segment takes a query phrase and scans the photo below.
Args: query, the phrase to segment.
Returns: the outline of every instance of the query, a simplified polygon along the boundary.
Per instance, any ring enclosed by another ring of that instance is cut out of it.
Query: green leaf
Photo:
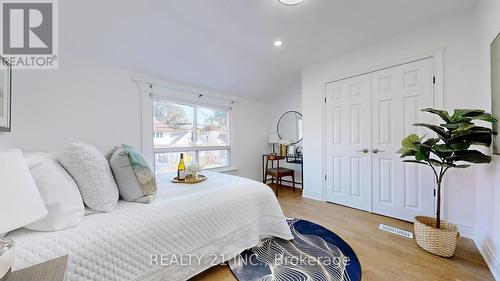
[[[467,131],[475,127],[476,126],[472,123],[464,126],[461,126],[454,130],[453,129],[453,133],[464,131]],[[460,123],[463,124],[465,123]]]
[[[464,164],[462,165],[454,165],[454,168],[467,168],[471,166],[471,165]]]
[[[466,114],[463,116],[470,118],[474,120],[480,120],[492,123],[494,123],[497,121],[492,115],[488,113],[484,113],[484,111],[482,112],[474,112]]]
[[[430,155],[430,150],[421,147],[415,154],[415,159],[418,161],[424,160],[428,160]]]
[[[492,131],[490,128],[479,126],[472,125],[470,126],[464,127],[457,129],[451,131],[451,137],[455,137],[461,135],[467,134],[471,132],[483,132],[490,133],[490,135]]]
[[[450,145],[454,151],[458,151],[467,150],[470,146],[470,144],[468,143],[455,143]]]
[[[460,123],[452,123],[444,124],[440,124],[440,126],[444,127],[450,130],[458,129],[459,128],[464,127],[470,124],[474,124],[470,122],[462,122]]]
[[[441,127],[436,125],[427,124],[423,123],[417,123],[412,125],[415,125],[413,126],[425,127],[433,131],[438,134],[440,138],[444,140],[446,142],[449,137],[449,136],[445,130]]]
[[[462,120],[466,120],[471,117],[482,114],[486,111],[482,110],[476,109],[456,109],[455,108],[454,113],[451,117],[451,123],[455,123],[462,122]]]
[[[437,144],[440,140],[439,138],[430,138],[423,142],[423,144],[424,144],[430,147],[431,147]]]
[[[441,159],[443,159],[452,155],[454,153],[452,152],[441,152],[434,150],[433,152]]]
[[[466,143],[458,143],[449,145],[445,144],[438,144],[433,146],[434,149],[439,152],[452,152],[466,150],[470,147],[470,144]]]
[[[416,134],[412,134],[403,139],[401,143],[404,149],[417,149],[417,144],[421,143],[420,142],[420,138]]]
[[[433,147],[436,151],[441,152],[454,152],[453,148],[450,146],[446,144],[438,144]]]
[[[404,150],[401,154],[400,158],[404,158],[410,156],[415,156],[416,152],[415,150]]]
[[[411,163],[420,164],[428,166],[429,165],[428,163],[415,160],[404,160],[403,162],[407,163]]]
[[[447,123],[451,123],[451,118],[448,112],[443,110],[439,110],[431,108],[427,108],[420,111],[427,112],[438,115],[441,119]]]
[[[491,157],[484,154],[476,150],[468,150],[464,151],[459,151],[455,152],[452,156],[448,157],[447,158],[448,161],[463,161],[471,163],[490,163],[491,161]]]
[[[492,139],[492,133],[487,131],[482,131],[468,130],[470,131],[466,131],[456,134],[448,140],[448,144],[456,144],[460,143],[463,144],[476,145],[480,145],[488,147],[491,145]]]

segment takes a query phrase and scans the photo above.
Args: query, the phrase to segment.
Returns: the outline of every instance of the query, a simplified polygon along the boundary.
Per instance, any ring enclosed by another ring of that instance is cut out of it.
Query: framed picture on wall
[[[11,90],[12,88],[11,83],[11,79],[12,72],[11,67],[6,60],[2,57],[0,57],[0,131],[4,131],[11,132],[11,115],[12,95]]]
[[[500,33],[494,40],[491,45],[491,72],[492,102],[492,113],[495,118],[500,119]],[[494,132],[496,133],[493,137],[493,154],[500,154],[500,137],[498,133],[499,131],[499,126],[498,121],[494,126]]]

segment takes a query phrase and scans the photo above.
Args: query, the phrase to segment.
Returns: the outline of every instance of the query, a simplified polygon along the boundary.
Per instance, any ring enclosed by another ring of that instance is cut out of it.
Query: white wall
[[[116,144],[125,143],[141,148],[141,113],[140,92],[131,72],[117,67],[107,65],[85,58],[85,54],[64,53],[60,55],[60,66],[58,70],[20,70],[13,73],[12,133],[0,133],[0,148],[20,148],[26,151],[39,151],[54,152],[61,151],[66,144],[73,141],[81,140],[94,145],[104,154]],[[239,98],[239,102],[234,112],[234,122],[238,128],[234,133],[234,150],[236,160],[233,166],[239,168],[238,175],[258,180],[262,178],[260,156],[267,151],[267,135],[268,129],[266,125],[268,109],[266,104]]]
[[[61,56],[60,66],[58,70],[22,70],[14,71],[13,78],[12,133],[0,133],[0,147],[10,147],[21,148],[26,151],[60,151],[65,144],[73,141],[80,140],[94,144],[102,151],[106,151],[119,143],[128,143],[135,146],[139,146],[140,142],[139,128],[140,124],[139,92],[127,71],[83,59],[75,60],[66,56]]]
[[[268,128],[268,135],[277,133],[277,124],[280,118],[285,112],[290,111],[296,111],[302,113],[302,102],[301,87],[299,84],[297,87],[292,89],[287,93],[280,96],[275,99],[273,103],[270,104],[270,114]],[[295,180],[298,182],[302,182],[302,173],[300,165],[287,163],[283,161],[280,165],[287,168],[294,169],[295,171]],[[278,154],[279,150],[279,145],[275,144],[275,150]],[[296,146],[302,146],[302,141],[298,143],[297,142]],[[272,152],[272,145],[269,145],[269,151]]]
[[[297,111],[302,113],[302,94],[300,85],[298,87],[291,90],[287,93],[275,98],[273,102],[270,105],[271,110],[269,118],[269,122],[268,126],[269,134],[276,133],[276,129],[277,123],[282,114],[288,111]]]
[[[302,73],[302,94],[304,121],[304,151],[308,159],[316,159],[316,161],[308,161],[304,168],[305,186],[305,196],[318,199],[323,199],[324,178],[323,173],[323,146],[324,92],[325,82],[334,80],[343,77],[348,74],[361,73],[370,68],[388,64],[429,52],[429,51],[444,47],[444,96],[445,108],[449,109],[467,107],[484,107],[484,102],[477,101],[475,83],[477,68],[477,39],[474,13],[470,11],[445,20],[427,25],[413,30],[409,30],[403,34],[366,47],[324,63],[304,69]],[[446,219],[459,225],[464,235],[472,237],[475,224],[475,174],[473,168],[466,171],[450,171],[445,180],[444,203],[444,215]]]
[[[260,102],[256,102],[248,100],[242,100],[237,106],[234,113],[235,124],[236,128],[234,137],[235,141],[233,150],[237,153],[236,158],[237,163],[235,165],[239,168],[238,175],[250,178],[258,181],[262,181],[262,154],[269,153],[269,147],[267,143],[268,139],[268,133],[265,125],[268,120],[269,106]]]
[[[483,255],[496,279],[500,281],[500,156],[494,155],[492,164],[477,170],[476,203],[476,232],[475,243]],[[496,0],[481,0],[477,8],[478,32],[479,63],[478,76],[478,91],[476,94],[476,98],[481,101],[483,107],[490,110],[491,106],[491,101],[490,44],[500,31],[500,1]]]

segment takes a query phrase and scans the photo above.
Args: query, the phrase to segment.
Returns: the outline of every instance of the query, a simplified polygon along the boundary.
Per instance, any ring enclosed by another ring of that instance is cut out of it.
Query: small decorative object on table
[[[295,152],[297,156],[302,156],[303,154],[303,148],[299,146],[297,147]]]
[[[193,162],[189,164],[188,164],[186,168],[187,173],[186,178],[194,178],[194,179],[198,178],[198,174],[200,170],[200,167],[198,163],[194,162]]]
[[[184,159],[184,154],[182,153],[180,153],[180,158],[177,170],[177,179],[180,180],[184,180],[186,179],[186,175]]]
[[[286,156],[287,154],[287,146],[291,145],[290,144],[290,141],[285,139],[281,139],[279,142],[280,146],[280,156]]]
[[[410,157],[414,159],[402,161],[428,166],[434,171],[436,186],[436,218],[419,216],[415,217],[415,233],[417,244],[425,250],[438,256],[449,257],[453,256],[459,236],[456,225],[441,220],[441,204],[442,184],[445,174],[450,168],[457,169],[467,168],[472,164],[491,163],[491,156],[484,154],[478,150],[472,149],[473,145],[479,145],[490,148],[493,132],[491,128],[476,125],[473,121],[479,120],[485,122],[496,123],[496,119],[490,114],[482,110],[468,109],[456,109],[452,115],[446,111],[428,108],[421,111],[434,114],[440,117],[443,121],[438,125],[419,123],[412,125],[426,128],[436,133],[437,138],[427,138],[412,134],[402,140],[402,147],[399,151],[401,158]]]

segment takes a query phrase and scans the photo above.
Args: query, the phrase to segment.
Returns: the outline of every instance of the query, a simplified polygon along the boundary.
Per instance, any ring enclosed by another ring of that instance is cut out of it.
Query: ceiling
[[[94,0],[76,1],[60,1],[60,45],[63,50],[91,56],[99,60],[145,74],[200,86],[251,99],[263,100],[283,95],[300,87],[300,72],[303,68],[397,34],[414,27],[431,22],[473,7],[478,0],[306,0],[299,6],[286,6],[279,4],[277,0],[162,0],[130,1],[116,0],[100,1]],[[277,39],[284,41],[282,48],[276,48],[272,43]]]

